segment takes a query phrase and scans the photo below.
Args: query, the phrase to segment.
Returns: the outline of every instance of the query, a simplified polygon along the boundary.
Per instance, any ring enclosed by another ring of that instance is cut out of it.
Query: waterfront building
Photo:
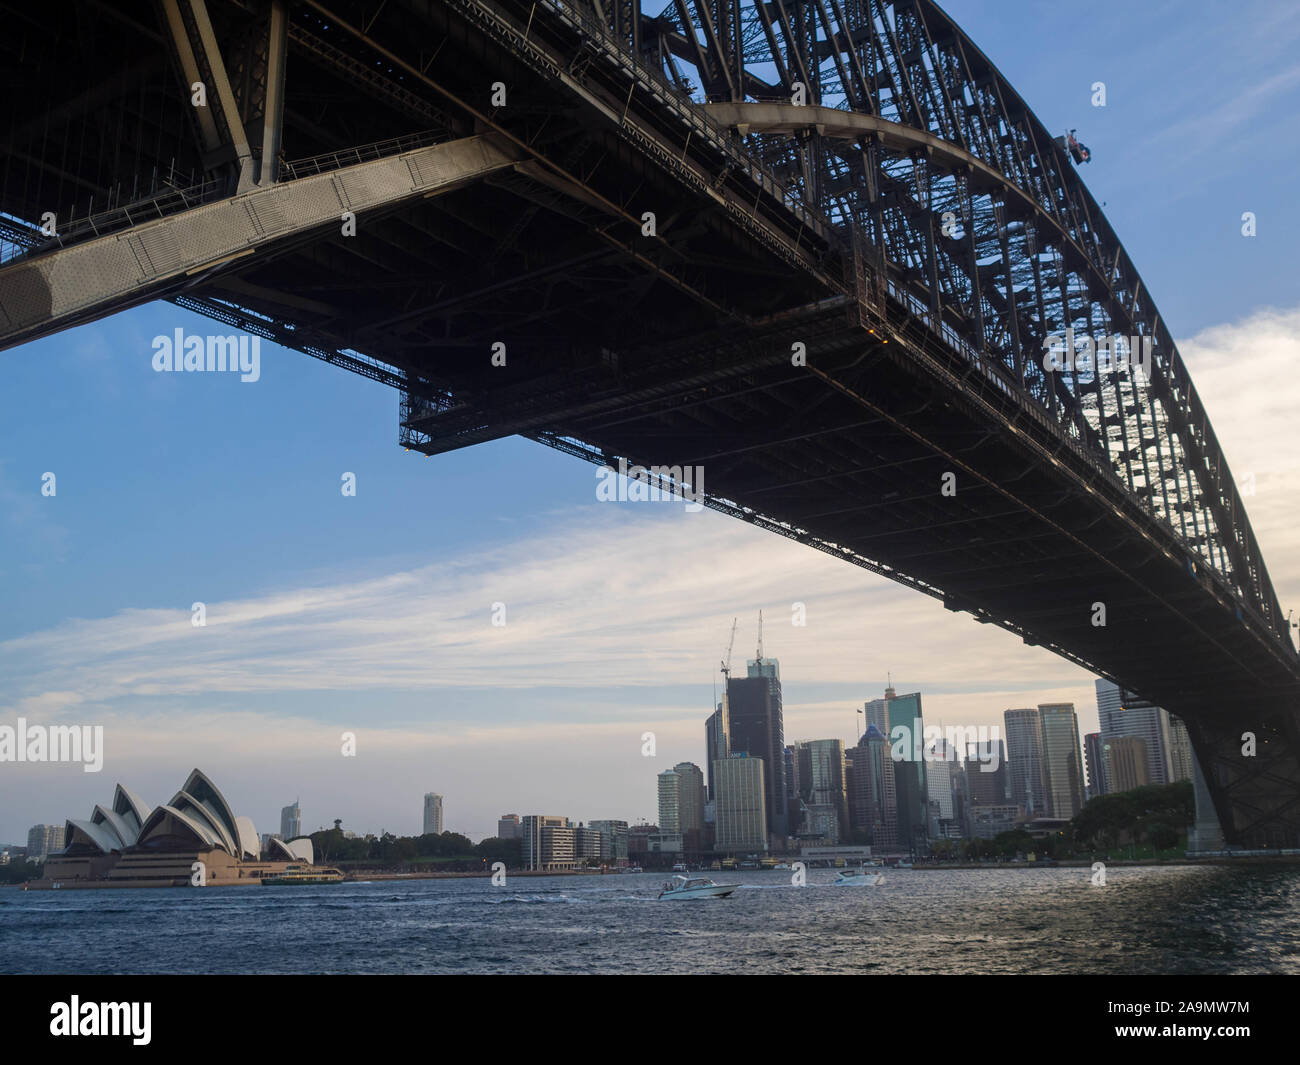
[[[276,836],[260,837],[250,818],[236,814],[213,782],[196,768],[168,804],[150,807],[119,783],[109,806],[96,805],[87,819],[66,821],[63,850],[48,857],[42,880],[31,886],[72,888],[105,887],[223,886],[260,883],[266,875],[284,873],[291,864],[298,867],[314,863],[314,848],[309,837],[286,841]],[[196,869],[201,867],[202,881],[195,881]],[[337,875],[337,870],[321,870],[322,874]]]
[[[1047,801],[1047,816],[1059,820],[1069,820],[1078,814],[1083,804],[1084,778],[1077,717],[1072,703],[1040,704],[1038,709],[1041,721],[1044,779]]]
[[[716,800],[715,850],[731,853],[757,853],[768,850],[768,830],[766,816],[766,801],[768,794],[765,784],[765,764],[762,759],[741,753],[715,763],[714,772],[718,793]]]
[[[568,817],[553,815],[524,815],[521,826],[522,858],[525,868],[532,870],[543,870],[573,868],[577,863],[575,829],[571,826]]]
[[[1040,715],[1038,709],[1012,709],[1004,712],[1004,722],[1006,737],[1010,802],[1018,807],[1026,817],[1042,816],[1047,812],[1047,802],[1043,756],[1043,741]]]
[[[574,832],[574,855],[577,860],[584,862],[591,860],[600,860],[606,856],[604,853],[605,845],[602,832],[591,826],[584,826],[581,822]]]
[[[729,734],[729,754],[745,753],[763,762],[765,824],[769,832],[783,842],[788,831],[782,698],[778,661],[772,659],[755,659],[747,664],[747,677],[728,677],[727,696]],[[716,766],[729,760],[720,759],[714,762],[716,783]]]
[[[657,779],[658,797],[658,820],[663,831],[670,833],[680,833],[680,797],[681,779],[674,770],[665,770],[659,774]]]
[[[423,812],[423,834],[441,835],[444,831],[443,816],[443,796],[435,793],[428,793],[424,795]]]
[[[601,833],[601,859],[615,862],[626,861],[629,855],[629,826],[625,820],[590,820],[589,827]]]
[[[678,776],[678,823],[686,851],[695,852],[703,849],[705,819],[704,810],[706,800],[705,775],[699,766],[689,762],[681,762],[673,767]]]
[[[498,820],[497,837],[501,839],[521,839],[522,828],[519,816],[513,813],[501,815]]]

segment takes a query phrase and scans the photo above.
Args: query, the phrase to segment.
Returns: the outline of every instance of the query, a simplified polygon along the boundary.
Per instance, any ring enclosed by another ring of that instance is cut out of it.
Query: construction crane
[[[721,663],[721,672],[729,681],[730,673],[730,665],[738,621],[738,618],[733,618],[733,625],[725,659]]]

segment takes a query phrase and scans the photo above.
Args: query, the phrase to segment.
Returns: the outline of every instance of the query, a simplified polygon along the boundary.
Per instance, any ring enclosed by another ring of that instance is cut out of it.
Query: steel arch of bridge
[[[937,331],[952,331],[981,355],[1000,361],[1010,382],[1050,414],[1060,432],[1086,447],[1280,638],[1290,635],[1233,477],[1184,363],[1134,265],[1064,151],[987,58],[932,0],[673,0],[652,17],[638,0],[584,0],[622,47],[652,63],[679,89],[741,135],[749,151],[775,172],[798,199],[864,238],[869,265],[922,306]],[[1078,336],[1151,338],[1154,359],[1148,375],[1043,370],[1044,342],[1071,329]]]

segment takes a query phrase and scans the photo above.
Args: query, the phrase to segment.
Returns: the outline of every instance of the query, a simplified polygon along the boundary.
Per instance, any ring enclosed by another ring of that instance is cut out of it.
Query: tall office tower
[[[891,687],[886,689],[884,699],[866,703],[869,730],[873,724],[892,746],[897,743],[905,756],[894,761],[893,774],[896,797],[898,846],[910,853],[928,853],[929,816],[926,762],[918,754],[924,733],[920,692],[898,696]],[[883,714],[886,728],[876,723]]]
[[[969,747],[965,766],[970,806],[998,806],[1007,804],[1007,772],[1005,747],[1002,740],[974,744]],[[995,767],[985,771],[985,765]]]
[[[703,771],[694,763],[682,762],[673,767],[679,778],[678,802],[679,828],[687,850],[692,851],[702,849],[704,822],[705,784]]]
[[[552,815],[525,815],[522,819],[521,831],[523,864],[529,869],[537,869],[571,867],[575,861],[575,847],[574,830],[570,827],[567,817]]]
[[[1194,776],[1195,755],[1185,723],[1175,715],[1167,714],[1168,734],[1169,739],[1170,783],[1186,780],[1192,780]]]
[[[718,792],[715,802],[715,850],[730,853],[757,853],[768,850],[768,829],[766,815],[768,792],[765,780],[765,762],[760,758],[738,753],[715,763],[715,776]]]
[[[927,797],[929,802],[935,806],[937,815],[940,820],[952,821],[954,817],[953,791],[954,785],[954,753],[945,739],[937,739],[927,748],[930,758],[927,768]]]
[[[798,759],[800,766],[800,795],[809,806],[827,807],[834,811],[834,844],[849,838],[849,823],[845,770],[845,755],[843,742],[837,739],[805,741],[798,746]],[[831,834],[824,831],[817,833],[830,838]]]
[[[497,837],[503,839],[518,839],[521,835],[521,825],[519,816],[515,814],[504,814],[498,820]]]
[[[602,841],[601,858],[615,861],[628,859],[629,845],[629,827],[627,821],[617,820],[595,820],[588,823],[589,827],[601,833]]]
[[[896,698],[896,693],[892,686],[888,686],[882,699],[864,701],[864,734],[866,728],[874,724],[882,734],[888,736],[889,730],[888,704],[890,700]]]
[[[882,730],[873,723],[868,725],[858,745],[854,759],[855,775],[855,790],[862,796],[859,828],[869,832],[874,851],[896,851],[900,845],[898,830],[899,822],[896,787],[896,764],[892,759],[889,741]]]
[[[715,783],[713,773],[714,761],[728,757],[730,753],[727,699],[724,691],[723,699],[717,705],[717,709],[706,721],[706,755],[707,791],[709,800],[715,798]]]
[[[1087,778],[1086,797],[1090,800],[1108,793],[1104,775],[1104,760],[1100,732],[1095,732],[1084,735],[1084,755]]]
[[[1003,712],[1006,736],[1010,803],[1018,807],[1023,815],[1030,817],[1045,817],[1048,811],[1043,760],[1043,743],[1041,717],[1037,709],[1014,709]]]
[[[786,817],[788,830],[792,836],[802,833],[802,814],[799,742],[784,746]]]
[[[1103,752],[1106,777],[1111,793],[1128,791],[1151,783],[1149,772],[1150,760],[1146,740],[1139,736],[1120,736],[1103,743]]]
[[[752,660],[748,666],[749,677],[730,677],[727,682],[727,700],[730,753],[745,753],[762,761],[765,793],[765,820],[768,830],[781,841],[787,836],[785,761],[781,688],[778,663],[774,660]]]
[[[658,808],[658,822],[661,833],[680,833],[680,777],[674,770],[665,770],[658,775],[657,782]]]
[[[1172,781],[1170,755],[1169,716],[1164,710],[1107,680],[1097,679],[1095,684],[1103,752],[1110,741],[1123,736],[1136,736],[1144,740],[1148,767],[1147,772],[1149,783],[1153,785],[1164,785]]]
[[[44,861],[49,855],[62,851],[65,845],[65,825],[38,824],[29,829],[27,844],[27,857],[31,860]]]
[[[1043,745],[1044,782],[1047,790],[1048,816],[1059,819],[1070,819],[1077,815],[1083,806],[1084,777],[1077,718],[1073,703],[1039,704]]]
[[[294,804],[282,808],[281,815],[281,821],[280,838],[285,841],[290,841],[302,835],[301,828],[301,812],[297,799]]]
[[[428,793],[424,795],[423,816],[423,835],[433,834],[440,835],[444,832],[443,823],[443,796],[433,793]]]

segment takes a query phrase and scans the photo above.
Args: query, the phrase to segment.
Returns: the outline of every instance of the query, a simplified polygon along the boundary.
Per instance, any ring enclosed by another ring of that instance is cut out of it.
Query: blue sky
[[[84,815],[120,779],[153,803],[164,802],[198,764],[263,831],[277,830],[278,807],[300,796],[309,830],[339,817],[356,830],[416,831],[423,791],[443,792],[448,828],[490,835],[498,812],[654,819],[654,774],[680,760],[703,762],[702,724],[733,615],[742,616],[736,659],[753,651],[757,610],[765,610],[767,651],[783,663],[787,740],[852,735],[855,704],[880,693],[888,669],[901,690],[922,690],[929,720],[994,724],[1004,708],[1072,698],[1086,730],[1097,724],[1089,677],[1077,668],[882,580],[712,513],[684,514],[680,504],[595,504],[593,467],[517,438],[429,459],[397,446],[397,393],[299,354],[263,344],[261,380],[153,372],[151,339],[159,333],[217,331],[203,318],[157,303],[8,352],[0,404],[0,717],[106,725],[106,767],[98,776],[71,766],[0,766],[0,841],[23,841],[28,825]],[[1285,3],[1000,3],[949,3],[949,10],[1054,133],[1074,127],[1094,156],[1081,172],[1135,261],[1189,363],[1236,475],[1257,472],[1258,496],[1246,500],[1285,609],[1300,593],[1294,506],[1300,475],[1288,448],[1297,398],[1296,123],[1300,102],[1299,21]],[[359,733],[358,758],[339,757],[340,731]],[[207,603],[207,627],[190,626],[192,602]],[[1255,211],[1259,235],[1242,238],[1240,216]],[[507,603],[507,626],[490,626],[491,603]],[[658,755],[640,756],[642,732],[656,732]],[[807,604],[808,627],[790,625],[793,602]],[[1090,106],[1093,82],[1106,82],[1107,107]],[[357,474],[356,498],[340,495],[342,473]],[[57,496],[41,497],[43,472],[57,474]]]

